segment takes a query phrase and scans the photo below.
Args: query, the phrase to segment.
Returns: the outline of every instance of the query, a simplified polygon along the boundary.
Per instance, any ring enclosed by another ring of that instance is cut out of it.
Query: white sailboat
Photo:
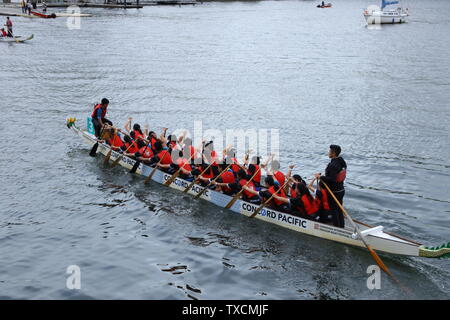
[[[399,1],[390,1],[382,0],[381,7],[375,6],[369,6],[364,12],[364,16],[368,24],[386,24],[403,23],[407,22],[407,17],[409,16],[408,9],[404,9],[400,6],[396,9],[391,9],[389,10],[384,8],[390,5],[399,4]]]

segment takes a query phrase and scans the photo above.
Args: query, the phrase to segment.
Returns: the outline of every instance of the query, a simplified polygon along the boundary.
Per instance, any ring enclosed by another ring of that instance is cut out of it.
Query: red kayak
[[[329,8],[333,6],[331,5],[333,4],[329,3],[322,6],[323,5],[317,5],[317,8]]]
[[[50,14],[46,14],[35,11],[31,11],[32,14],[39,17],[48,19],[49,18],[56,18],[56,17],[55,13]]]

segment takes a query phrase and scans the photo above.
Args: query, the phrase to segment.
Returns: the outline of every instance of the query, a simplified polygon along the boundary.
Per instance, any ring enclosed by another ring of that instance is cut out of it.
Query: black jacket
[[[339,191],[344,189],[344,184],[343,182],[337,183],[336,180],[337,175],[342,169],[346,169],[347,167],[346,163],[342,157],[336,157],[338,158],[333,158],[328,165],[325,171],[325,176],[321,176],[321,179],[329,186],[332,191]]]

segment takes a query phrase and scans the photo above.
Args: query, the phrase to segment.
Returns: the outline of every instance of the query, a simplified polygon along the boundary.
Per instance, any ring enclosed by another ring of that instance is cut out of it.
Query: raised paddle
[[[281,189],[282,191],[289,181],[288,179],[287,179],[281,188],[280,188],[271,195],[271,197],[258,207],[252,214],[249,218],[253,218],[255,216],[271,201],[275,194],[277,194]]]
[[[224,207],[227,209],[231,208],[231,207],[237,200],[243,192],[244,191],[244,187],[247,187],[249,184],[256,176],[260,171],[261,170],[261,166],[260,165],[258,169],[254,174],[241,189],[233,198],[233,199],[229,201],[229,203]]]
[[[369,251],[375,261],[380,268],[392,278],[398,282],[398,281],[389,270],[386,265],[385,265],[377,254],[365,240],[361,233],[359,229],[351,217],[344,208],[330,189],[326,183],[322,180],[321,181],[322,183],[331,195],[336,203],[340,208],[345,215],[349,220],[364,244]]]
[[[218,178],[231,167],[233,163],[231,163],[223,170],[222,171],[218,176],[204,187],[194,198],[196,199],[200,197],[207,189],[211,184],[215,183]]]
[[[169,186],[178,176],[181,173],[182,169],[186,164],[183,164],[164,184],[164,185]],[[190,163],[190,162],[196,154],[195,155],[195,151],[189,159],[188,159],[186,163]]]
[[[147,178],[145,179],[144,184],[147,184],[149,182],[156,171],[156,168],[157,170],[159,164],[161,164],[161,163],[168,153],[169,155],[170,153],[167,149],[167,151],[157,164],[155,166]]]

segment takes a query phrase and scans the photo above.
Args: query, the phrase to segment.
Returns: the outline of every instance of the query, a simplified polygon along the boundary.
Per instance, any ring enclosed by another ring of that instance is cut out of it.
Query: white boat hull
[[[365,247],[362,241],[356,238],[349,222],[346,222],[346,228],[339,228],[329,225],[305,219],[285,213],[280,212],[270,209],[263,209],[254,218],[268,222],[295,231],[313,236],[338,242],[358,247]],[[413,256],[419,256],[419,243],[380,231],[365,236],[365,240],[373,249],[384,252],[398,255]],[[208,189],[201,197],[203,199],[215,204],[223,208],[233,198],[222,193]],[[250,216],[258,206],[238,199],[230,209],[233,212],[241,214],[246,216]],[[91,146],[95,144],[96,140],[95,136],[72,125],[71,129],[79,135],[87,144]],[[153,181],[162,184],[169,179],[171,175],[157,169],[152,178]],[[189,182],[178,177],[169,187],[182,191],[189,185]],[[141,163],[137,169],[136,174],[148,176],[153,168]],[[131,169],[135,163],[135,160],[123,156],[119,163],[124,168]],[[97,151],[105,156],[110,150],[109,146],[105,144],[99,144]],[[199,185],[194,185],[188,192],[188,194],[195,195],[204,188]],[[111,162],[119,157],[119,153],[113,151],[111,155]],[[362,231],[372,228],[358,222],[360,230]]]

